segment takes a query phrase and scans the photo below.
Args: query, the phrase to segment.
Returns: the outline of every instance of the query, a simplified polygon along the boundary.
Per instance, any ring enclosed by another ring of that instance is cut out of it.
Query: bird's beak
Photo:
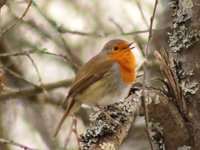
[[[130,50],[136,47],[133,46],[131,45],[135,42],[132,42],[128,44],[128,49]],[[131,48],[131,46],[132,46],[132,47]]]

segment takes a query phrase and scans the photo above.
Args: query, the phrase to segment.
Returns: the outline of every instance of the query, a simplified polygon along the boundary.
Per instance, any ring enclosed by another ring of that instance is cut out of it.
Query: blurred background
[[[3,85],[2,97],[0,97],[0,138],[10,139],[30,147],[42,150],[60,150],[64,148],[71,124],[72,118],[67,119],[58,136],[54,140],[53,136],[55,129],[63,113],[60,105],[67,94],[68,88],[78,69],[81,65],[100,51],[105,43],[112,39],[118,38],[130,41],[135,41],[135,48],[133,51],[137,57],[138,65],[142,64],[145,48],[147,43],[150,21],[155,1],[153,0],[90,0],[36,0],[32,1],[24,0],[8,0],[3,6],[3,1],[1,0],[0,21],[0,67],[3,73]],[[160,36],[169,28],[170,18],[167,14],[169,10],[168,5],[168,1],[163,0],[159,2],[156,12],[153,29],[155,30],[149,54],[151,59],[151,52],[157,48],[161,48],[166,42],[166,35]],[[138,117],[122,146],[120,150],[141,150],[149,149],[148,140],[145,133],[143,117]],[[88,118],[89,115],[88,110],[82,109],[78,114],[78,134],[83,133],[89,125]],[[67,146],[68,149],[77,149],[77,141],[73,133]],[[17,150],[21,148],[10,145],[0,144],[0,150]],[[148,78],[151,79],[155,71],[148,72]],[[148,64],[156,70],[156,66],[153,61]],[[35,90],[39,87],[43,87]]]

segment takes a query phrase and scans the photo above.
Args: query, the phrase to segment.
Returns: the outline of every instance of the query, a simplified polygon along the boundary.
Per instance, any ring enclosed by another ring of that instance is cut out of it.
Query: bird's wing
[[[104,57],[98,55],[96,56],[83,66],[77,74],[77,75],[72,85],[70,91],[69,89],[68,95],[64,101],[62,105],[63,108],[66,108],[68,104],[68,99],[75,96],[77,94],[81,92],[89,86],[96,82],[98,80],[100,80],[111,67],[113,63],[114,62],[110,61]]]

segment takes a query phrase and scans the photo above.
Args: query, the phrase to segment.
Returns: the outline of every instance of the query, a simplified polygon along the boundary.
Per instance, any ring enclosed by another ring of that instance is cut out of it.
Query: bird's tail
[[[56,131],[54,135],[54,137],[56,137],[64,122],[66,118],[69,114],[69,113],[74,112],[76,112],[74,111],[78,108],[80,108],[80,104],[74,100],[72,99],[74,98],[71,98],[68,100],[68,104],[66,109],[58,125],[56,129]]]

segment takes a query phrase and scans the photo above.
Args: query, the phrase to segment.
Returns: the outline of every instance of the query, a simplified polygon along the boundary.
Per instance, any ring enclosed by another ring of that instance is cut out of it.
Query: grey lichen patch
[[[193,147],[189,146],[184,145],[184,146],[178,148],[177,150],[191,150],[192,148]]]
[[[165,150],[164,137],[163,132],[163,128],[160,123],[154,121],[152,122],[151,122],[150,126],[152,134],[152,135],[154,146],[155,149],[164,150]]]
[[[104,144],[100,144],[100,146],[101,150],[115,150],[114,144],[110,143],[102,143]]]
[[[186,73],[183,68],[182,66],[182,62],[178,60],[174,59],[173,59],[172,63],[172,67],[173,67],[176,73],[176,75],[178,78],[179,83],[183,92],[184,97],[187,99],[190,95],[194,95],[197,92],[198,88],[198,83],[194,81],[189,81],[190,77],[191,77],[194,75],[194,71],[192,70],[190,70],[190,71]]]
[[[179,0],[171,0],[169,3],[171,9],[178,9],[178,6]]]
[[[172,62],[172,68],[174,68],[176,75],[180,83],[181,81],[181,80],[185,79],[187,76],[187,75],[183,68],[182,63],[182,62],[176,59],[173,59]]]
[[[146,103],[147,105],[152,104],[159,104],[160,103],[160,99],[159,95],[154,96],[156,97],[152,96],[152,93],[148,93],[148,98],[146,99]],[[153,98],[152,99],[152,97],[153,97]]]
[[[194,6],[192,0],[182,0],[181,2],[184,9],[190,9]]]
[[[185,10],[183,10],[179,9],[177,0],[171,0],[170,5],[170,6],[174,12],[173,13],[172,18],[173,16],[173,20],[171,28],[171,32],[168,33],[169,37],[169,45],[172,51],[174,52],[178,52],[184,49],[188,49],[191,46],[196,42],[200,40],[200,31],[196,30],[191,27],[190,20],[191,20],[190,17]]]
[[[184,80],[181,84],[182,90],[185,92],[183,93],[186,98],[190,95],[194,95],[198,90],[198,83],[193,81],[194,82],[189,81],[191,82],[188,82]]]
[[[110,137],[111,136],[118,132],[120,129],[120,125],[117,124],[107,118],[104,113],[103,114],[100,110],[96,110],[95,112],[90,115],[90,119],[91,123],[89,128],[85,131],[87,132],[81,135],[82,143],[81,141],[81,146],[83,150],[88,150],[92,144],[96,144],[102,138]],[[134,107],[133,102],[134,104],[135,99],[139,99],[141,92],[140,93],[136,93],[135,91],[135,93],[131,95],[126,99],[112,105],[107,106],[103,108],[102,109],[111,117],[117,122],[121,124],[123,126],[124,124],[128,123],[128,117],[133,113]]]

